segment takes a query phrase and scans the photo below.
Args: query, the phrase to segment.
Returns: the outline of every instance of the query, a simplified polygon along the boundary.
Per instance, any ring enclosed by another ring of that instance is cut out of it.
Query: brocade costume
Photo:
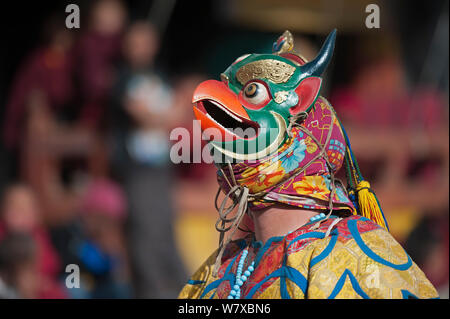
[[[221,234],[219,247],[191,278],[181,292],[178,298],[297,298],[435,298],[439,296],[424,274],[389,233],[388,225],[375,194],[360,172],[347,135],[330,103],[319,95],[322,81],[321,77],[332,56],[336,31],[331,32],[316,58],[309,62],[293,52],[292,36],[287,30],[274,44],[273,54],[253,54],[240,57],[221,75],[221,82],[212,80],[201,83],[193,94],[194,112],[204,132],[214,128],[221,133],[221,138],[213,137],[210,142],[218,172],[218,183],[225,197],[221,205],[216,205],[220,215],[216,227]],[[262,211],[272,206],[297,208],[319,212],[310,222],[283,236],[270,238],[266,243],[256,242],[251,223],[246,223],[246,213]],[[347,185],[337,179],[335,175],[341,167],[346,167]],[[248,236],[238,239],[232,237],[238,227],[250,231]],[[246,130],[246,134],[239,133],[236,128]],[[232,205],[226,205],[231,198]]]
[[[294,299],[373,298],[394,299],[409,298],[434,298],[438,296],[436,291],[422,272],[403,249],[387,231],[370,220],[361,216],[350,216],[338,222],[328,236],[325,236],[328,228],[336,217],[328,219],[317,230],[310,230],[312,224],[310,223],[283,237],[272,237],[263,245],[251,237],[231,242],[227,247],[223,256],[223,261],[217,276],[211,275],[217,251],[209,258],[191,278],[180,294],[179,298],[227,298],[236,279],[237,261],[245,247],[250,246],[248,260],[255,260],[255,269],[243,288],[241,298],[281,299]]]

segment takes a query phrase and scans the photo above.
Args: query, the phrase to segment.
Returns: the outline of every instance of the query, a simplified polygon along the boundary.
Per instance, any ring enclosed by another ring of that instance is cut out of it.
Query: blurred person
[[[31,62],[25,63],[24,70],[19,71],[12,91],[7,113],[5,134],[8,145],[14,146],[19,155],[17,161],[20,178],[33,188],[41,204],[44,223],[52,227],[59,227],[66,223],[70,223],[76,212],[79,199],[76,188],[77,180],[87,171],[88,175],[103,176],[108,175],[107,153],[103,138],[97,124],[104,114],[96,112],[104,107],[103,102],[108,94],[111,82],[113,64],[120,51],[120,35],[126,13],[120,1],[108,0],[94,1],[89,28],[84,28],[79,40],[73,45],[73,36],[65,26],[64,19],[58,16],[49,19],[45,28],[46,40],[42,49],[38,49]],[[74,76],[78,75],[79,84],[74,81]]]
[[[36,201],[36,197],[30,187],[22,184],[15,184],[8,187],[3,196],[0,218],[0,239],[6,236],[10,233],[24,233],[30,235],[36,245],[36,253],[37,271],[40,277],[39,294],[39,298],[64,298],[65,295],[58,281],[58,276],[61,266],[60,260],[50,240],[47,230],[42,223],[39,205]]]
[[[64,20],[58,16],[53,16],[48,19],[44,27],[43,36],[44,42],[27,57],[20,67],[14,78],[6,108],[3,129],[3,140],[5,145],[9,151],[17,152],[18,149],[22,142],[26,119],[30,111],[29,106],[32,95],[38,92],[45,101],[46,106],[52,114],[57,114],[66,108],[70,103],[73,94],[72,69],[72,59],[71,50],[73,41],[71,32],[64,25]]]
[[[0,299],[35,298],[39,298],[39,283],[37,261],[37,248],[32,236],[23,232],[15,232],[5,235],[0,241]]]
[[[80,124],[90,129],[98,129],[106,124],[101,120],[105,117],[107,99],[111,88],[114,82],[115,74],[114,66],[120,56],[121,48],[121,41],[123,29],[127,16],[126,10],[122,2],[118,0],[98,0],[93,2],[89,14],[88,27],[84,29],[80,37],[75,46],[76,76],[80,91],[81,101],[81,105]]]
[[[87,293],[86,297],[95,298],[131,298],[128,264],[128,258],[123,236],[123,225],[127,208],[123,192],[118,185],[107,179],[98,179],[90,182],[85,191],[81,206],[81,224],[85,237],[77,241],[75,250],[83,269],[82,274],[85,278],[83,282],[87,283],[87,287],[82,287]]]
[[[61,207],[73,202],[66,197],[62,201],[55,200],[63,191],[51,184],[60,177],[61,171],[58,164],[62,152],[69,153],[76,149],[87,149],[94,139],[85,132],[72,128],[71,124],[77,119],[77,110],[74,106],[73,57],[73,34],[65,27],[64,18],[59,15],[49,16],[44,24],[42,43],[26,59],[15,76],[6,108],[3,136],[4,143],[9,153],[10,160],[14,163],[12,171],[17,172],[15,177],[24,181],[33,189],[39,200],[40,204],[43,208],[41,212],[44,222],[53,222],[52,219],[58,219],[62,211]]]
[[[321,96],[322,77],[333,55],[336,30],[332,30],[316,57],[308,62],[294,51],[293,36],[286,30],[273,45],[272,54],[247,54],[237,58],[221,75],[221,81],[211,80],[202,82],[193,93],[194,114],[201,123],[202,131],[214,129],[222,134],[209,140],[216,153],[217,180],[224,197],[218,204],[219,192],[215,200],[219,216],[215,226],[220,234],[219,247],[193,275],[179,294],[179,298],[200,299],[206,298],[231,299],[385,299],[436,298],[439,294],[423,273],[389,232],[388,224],[379,202],[368,181],[363,178],[345,130],[331,104]],[[346,172],[347,186],[335,176],[343,166]],[[239,228],[249,232],[245,237],[234,236]],[[252,220],[252,225],[245,224],[245,215]],[[249,132],[243,136],[243,128]]]
[[[123,221],[125,217],[126,207],[123,193],[120,187],[106,177],[95,177],[89,176],[87,181],[81,183],[78,187],[80,192],[75,211],[64,222],[52,226],[50,230],[52,240],[61,258],[63,265],[75,264],[80,267],[81,279],[80,287],[76,289],[70,289],[66,291],[70,298],[130,298],[128,260],[127,253],[123,238]],[[62,278],[66,273],[60,272]]]
[[[37,243],[38,247],[39,265],[42,274],[52,277],[58,272],[60,265],[58,258],[50,242],[47,231],[42,223],[38,204],[35,196],[33,192],[28,186],[21,184],[10,185],[3,196],[2,207],[0,218],[0,237],[9,232],[22,232],[31,234]]]
[[[365,127],[388,128],[415,128],[431,130],[446,124],[444,113],[444,99],[436,89],[422,85],[414,87],[407,82],[406,74],[400,54],[400,49],[395,39],[383,35],[383,39],[371,38],[366,39],[362,45],[356,47],[356,55],[351,62],[354,66],[355,73],[350,73],[351,78],[349,84],[340,86],[333,91],[330,99],[336,105],[336,109],[342,114],[342,121],[350,123],[362,123]]]
[[[159,39],[156,29],[148,22],[138,21],[130,26],[125,35],[123,46],[124,63],[120,69],[117,83],[113,90],[112,134],[113,140],[112,159],[116,174],[122,179],[128,199],[129,207],[127,234],[135,292],[138,298],[164,298],[175,297],[184,280],[184,268],[173,239],[173,172],[169,159],[169,129],[174,126],[180,115],[173,111],[173,95],[172,90],[162,74],[154,65],[154,60],[159,48]]]

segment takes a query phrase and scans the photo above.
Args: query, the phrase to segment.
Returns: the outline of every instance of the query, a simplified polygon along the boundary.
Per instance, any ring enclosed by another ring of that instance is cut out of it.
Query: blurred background
[[[10,2],[1,6],[0,88],[0,298],[174,298],[191,273],[217,248],[218,236],[213,226],[217,217],[213,202],[217,188],[214,167],[209,164],[171,164],[168,155],[171,144],[167,136],[173,127],[192,129],[191,95],[196,85],[205,79],[216,77],[241,54],[270,52],[272,44],[286,28],[294,34],[296,51],[308,59],[314,57],[326,36],[333,28],[339,29],[334,57],[326,73],[322,93],[336,109],[348,132],[363,173],[376,191],[395,237],[425,273],[444,298],[448,298],[449,256],[449,148],[448,0],[421,1],[308,0],[152,1],[87,0],[83,1]],[[66,267],[69,263],[79,265],[81,273],[81,288],[66,289]],[[79,4],[81,21],[79,29],[67,29],[65,7],[71,3]],[[370,3],[378,4],[381,14],[380,29],[365,27],[366,7]]]

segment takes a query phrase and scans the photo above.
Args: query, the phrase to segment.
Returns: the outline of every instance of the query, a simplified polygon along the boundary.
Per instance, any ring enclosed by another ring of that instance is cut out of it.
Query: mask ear
[[[298,96],[299,100],[298,104],[295,106],[290,108],[289,112],[292,115],[298,114],[300,112],[307,111],[312,105],[315,101],[318,96],[321,87],[322,79],[319,77],[308,77],[300,82],[299,86],[295,90]]]

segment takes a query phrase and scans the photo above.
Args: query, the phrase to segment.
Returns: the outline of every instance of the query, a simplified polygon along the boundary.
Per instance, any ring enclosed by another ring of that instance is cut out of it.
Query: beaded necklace
[[[235,283],[230,292],[228,299],[240,299],[241,295],[241,288],[250,276],[254,270],[255,262],[254,260],[242,274],[244,264],[248,254],[248,248],[245,248],[242,253],[242,255],[239,260],[236,275],[236,279]],[[323,212],[310,218],[310,222],[316,222],[325,218],[326,216]]]

